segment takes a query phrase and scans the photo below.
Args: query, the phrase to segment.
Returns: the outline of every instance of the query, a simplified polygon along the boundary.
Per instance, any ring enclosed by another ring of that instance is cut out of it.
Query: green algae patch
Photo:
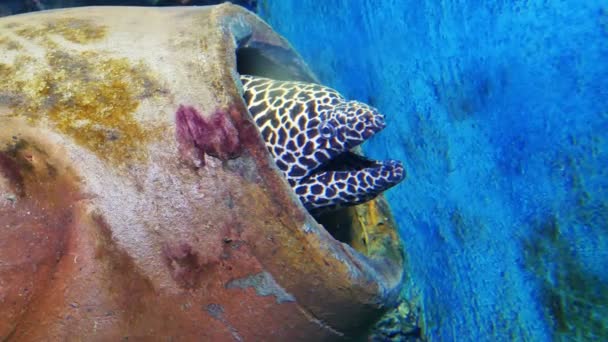
[[[571,150],[564,150],[551,162],[553,181],[557,184],[562,183],[567,192],[564,199],[565,203],[551,214],[537,218],[531,225],[531,234],[523,241],[525,267],[536,276],[542,297],[545,316],[552,325],[555,339],[560,341],[583,340],[608,340],[608,279],[598,269],[606,257],[601,247],[606,244],[606,235],[608,231],[608,207],[606,181],[608,174],[605,168],[597,168],[598,162],[606,159],[605,150],[606,140],[602,135],[590,134],[579,134],[568,138]],[[590,127],[589,132],[601,131],[601,127]],[[593,268],[588,265],[592,257],[596,263]]]
[[[79,44],[85,44],[98,41],[105,37],[107,29],[106,26],[95,24],[88,20],[73,18],[63,18],[36,25],[29,25],[15,29],[16,34],[24,38],[31,40],[36,40],[45,39],[49,35],[57,35],[71,42]]]
[[[553,216],[549,216],[534,223],[532,235],[523,241],[525,266],[536,275],[538,280],[545,317],[552,326],[555,339],[564,341],[577,340],[608,340],[608,325],[604,317],[608,317],[608,283],[602,281],[598,276],[587,271],[573,255],[572,241],[564,236],[557,218]]]
[[[46,54],[44,63],[34,58],[23,56],[17,57],[12,65],[0,64],[0,104],[6,104],[12,111],[12,116],[23,117],[33,123],[44,123],[71,137],[76,142],[97,154],[101,159],[118,162],[133,158],[138,159],[145,156],[143,146],[155,136],[155,132],[159,132],[159,128],[146,128],[133,116],[141,100],[152,97],[163,92],[152,72],[142,63],[134,63],[124,58],[108,57],[92,51],[80,52],[67,52],[56,49],[49,49]]]

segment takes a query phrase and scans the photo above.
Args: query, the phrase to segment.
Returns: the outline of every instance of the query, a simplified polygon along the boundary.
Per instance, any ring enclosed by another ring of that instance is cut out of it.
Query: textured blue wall
[[[407,164],[408,180],[387,193],[397,217],[411,263],[413,283],[421,295],[427,336],[434,340],[548,340],[553,337],[590,339],[601,334],[608,340],[608,272],[608,158],[608,5],[599,1],[463,1],[269,0],[260,2],[260,13],[274,28],[289,39],[325,83],[351,97],[374,105],[387,115],[388,127],[364,147],[371,157],[401,159]]]

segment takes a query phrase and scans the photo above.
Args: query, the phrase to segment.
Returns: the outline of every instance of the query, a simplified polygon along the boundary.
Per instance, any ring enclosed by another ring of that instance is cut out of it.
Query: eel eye
[[[331,122],[327,121],[323,123],[322,122],[321,128],[320,126],[319,132],[322,138],[326,139],[330,139],[334,137],[336,133],[335,128]]]

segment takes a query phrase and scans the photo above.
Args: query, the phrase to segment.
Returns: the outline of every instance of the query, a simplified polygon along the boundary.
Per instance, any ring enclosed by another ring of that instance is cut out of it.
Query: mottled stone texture
[[[121,339],[223,341],[317,341],[349,338],[368,328],[395,298],[402,278],[403,259],[391,216],[384,204],[366,207],[366,221],[357,220],[356,210],[350,217],[356,233],[374,238],[349,245],[337,241],[303,210],[270,158],[242,102],[237,79],[236,47],[249,50],[238,64],[264,75],[281,72],[284,77],[310,81],[315,79],[289,44],[251,13],[231,4],[214,7],[153,9],[101,7],[7,17],[0,20],[0,339],[12,341],[67,340],[113,341]]]

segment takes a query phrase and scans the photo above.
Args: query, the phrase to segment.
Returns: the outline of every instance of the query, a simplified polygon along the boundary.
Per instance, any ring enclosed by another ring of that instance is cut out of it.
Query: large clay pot
[[[228,4],[210,7],[164,9],[117,7],[78,8],[0,18],[0,339],[14,341],[115,341],[123,339],[221,341],[317,341],[358,337],[396,299],[403,272],[402,250],[386,205],[381,199],[325,219],[326,228],[348,230],[336,240],[302,208],[271,160],[242,102],[237,72],[284,79],[315,80],[296,52],[257,17],[241,8]]]

